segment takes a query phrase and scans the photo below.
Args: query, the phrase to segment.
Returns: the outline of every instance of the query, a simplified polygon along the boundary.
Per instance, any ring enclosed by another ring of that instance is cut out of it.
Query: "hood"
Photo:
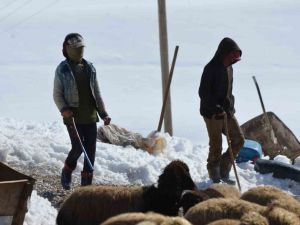
[[[240,51],[240,52],[242,56],[242,52],[240,48],[235,41],[230,38],[226,37],[220,43],[216,52],[214,56],[214,59],[218,59],[216,60],[223,62],[225,56],[230,52],[236,50]]]

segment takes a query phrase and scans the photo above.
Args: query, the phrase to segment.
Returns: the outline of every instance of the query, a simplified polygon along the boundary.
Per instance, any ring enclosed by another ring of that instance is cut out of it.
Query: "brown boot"
[[[68,190],[70,190],[71,186],[72,176],[73,169],[69,167],[69,166],[65,164],[65,165],[62,170],[61,175],[61,184],[63,188],[63,189]]]
[[[220,168],[219,166],[215,166],[213,167],[207,167],[208,173],[210,178],[213,182],[214,183],[220,183],[221,181],[220,172]]]
[[[222,157],[222,159],[220,165],[220,175],[221,181],[222,181],[230,185],[235,185],[235,181],[231,179],[230,179],[229,175],[232,167],[232,165],[230,161],[230,160],[227,159]]]
[[[81,186],[85,186],[90,185],[92,184],[93,174],[94,173],[90,172],[82,171],[81,174]]]

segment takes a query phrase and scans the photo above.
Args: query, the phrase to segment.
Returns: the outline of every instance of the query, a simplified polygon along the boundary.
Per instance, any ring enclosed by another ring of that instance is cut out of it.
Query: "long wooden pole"
[[[176,46],[175,49],[173,58],[171,68],[167,85],[165,90],[163,103],[160,116],[159,124],[157,130],[159,132],[161,131],[163,120],[167,103],[168,99],[169,91],[172,80],[174,68],[176,63],[177,56],[179,48],[179,46]]]
[[[228,148],[230,155],[231,162],[234,170],[235,175],[240,192],[241,191],[241,187],[238,176],[235,164],[235,162],[232,149],[231,145],[231,141],[229,135],[227,117],[227,113],[225,113],[224,118],[224,122],[225,130],[228,146]]]
[[[283,149],[280,143],[279,143],[274,131],[273,127],[272,126],[267,113],[266,112],[262,97],[259,86],[258,85],[257,81],[255,77],[256,76],[251,77],[253,78],[255,84],[259,97],[260,101],[263,111],[264,116],[268,127],[269,127],[271,134],[271,138],[274,144],[278,144],[280,149],[280,150],[284,150]]]
[[[164,94],[166,91],[167,87],[169,70],[168,53],[168,43],[167,26],[166,5],[165,0],[158,0],[158,8],[159,28],[160,50],[161,67],[162,83],[162,90],[163,100],[164,98]],[[164,126],[165,132],[167,132],[171,135],[173,135],[172,118],[170,93],[168,93],[168,100],[165,107],[166,107],[164,117]]]

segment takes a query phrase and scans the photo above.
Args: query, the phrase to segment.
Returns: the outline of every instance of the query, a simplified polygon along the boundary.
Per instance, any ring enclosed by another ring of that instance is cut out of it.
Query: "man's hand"
[[[108,116],[107,116],[102,120],[104,121],[104,125],[109,125],[111,120],[112,119]]]
[[[63,118],[67,119],[73,116],[73,112],[70,110],[66,110],[64,111],[60,114],[64,117]]]

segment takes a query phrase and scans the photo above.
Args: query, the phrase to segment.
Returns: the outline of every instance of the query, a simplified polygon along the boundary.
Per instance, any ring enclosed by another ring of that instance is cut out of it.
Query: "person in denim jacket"
[[[103,121],[105,125],[109,125],[111,120],[106,111],[100,92],[96,76],[96,71],[93,64],[83,58],[84,47],[85,47],[84,41],[81,35],[77,33],[70,33],[64,39],[62,52],[66,59],[59,64],[55,73],[53,93],[54,101],[62,116],[70,137],[72,147],[66,159],[61,175],[61,182],[64,189],[70,189],[71,185],[71,176],[73,171],[76,167],[78,159],[82,153],[82,151],[79,140],[77,139],[76,132],[72,124],[72,117],[74,118],[77,129],[83,145],[92,164],[94,165],[96,146],[96,142],[97,128],[96,123],[99,122],[98,114]],[[93,171],[89,166],[85,157],[83,170],[81,173],[81,186],[89,185],[92,183]]]

